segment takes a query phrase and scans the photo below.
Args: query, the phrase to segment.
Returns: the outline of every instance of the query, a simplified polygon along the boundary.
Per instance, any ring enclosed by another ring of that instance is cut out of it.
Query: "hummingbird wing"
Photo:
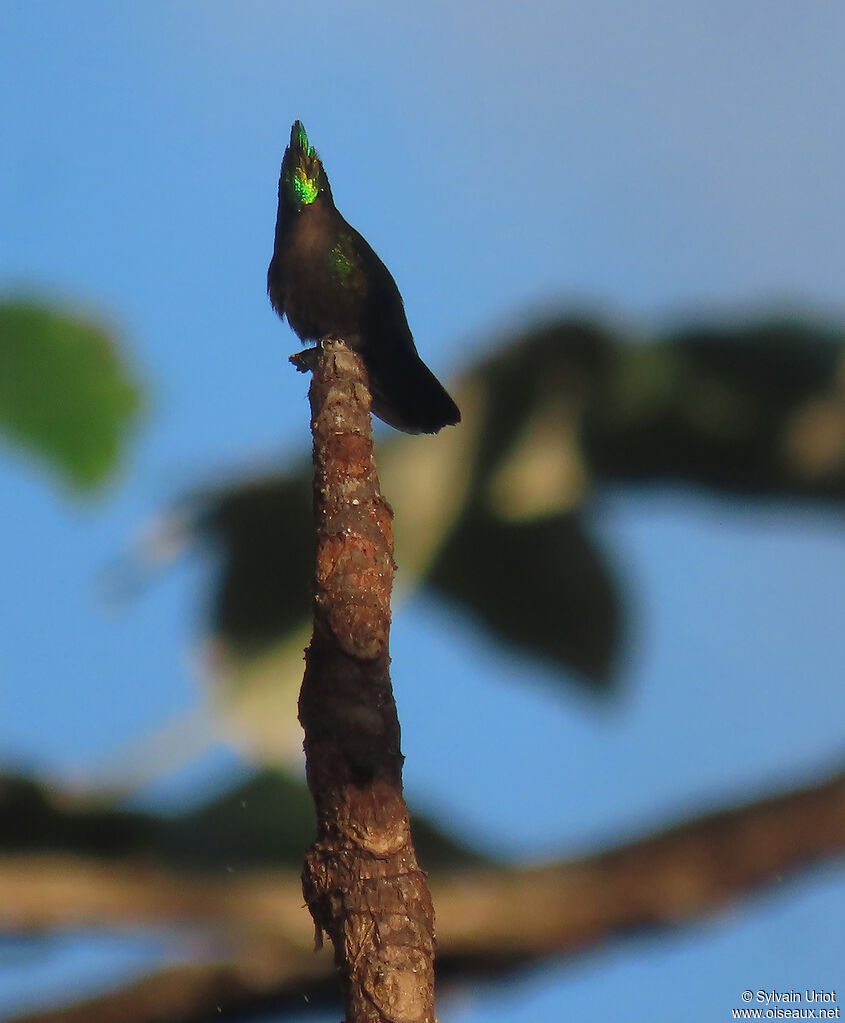
[[[278,244],[277,244],[268,268],[267,277],[267,292],[272,306],[279,317],[284,317],[284,295],[283,278],[281,270],[281,261],[278,257]]]
[[[390,272],[366,241],[356,231],[356,247],[366,271],[367,288],[361,323],[361,353],[368,371],[375,415],[394,428],[407,433],[435,433],[444,426],[457,424],[461,419],[458,407],[418,354],[407,319],[401,294]]]

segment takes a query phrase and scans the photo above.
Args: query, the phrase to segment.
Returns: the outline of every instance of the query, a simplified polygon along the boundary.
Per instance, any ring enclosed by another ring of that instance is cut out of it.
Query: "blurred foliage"
[[[381,433],[378,453],[382,488],[394,507],[399,594],[419,586],[467,617],[491,639],[556,667],[561,680],[580,682],[594,692],[610,691],[625,631],[627,603],[600,542],[590,533],[590,498],[602,485],[689,485],[744,499],[792,498],[834,500],[845,494],[845,334],[818,324],[780,319],[718,325],[698,324],[649,338],[584,318],[563,317],[500,340],[492,353],[467,372],[456,388],[465,421],[433,438]],[[212,554],[218,566],[206,598],[213,639],[211,696],[222,728],[265,763],[299,761],[302,745],[294,707],[309,628],[312,562],[311,467],[305,460],[290,470],[194,491],[165,518]],[[22,302],[0,305],[0,421],[14,437],[48,457],[77,487],[94,484],[113,466],[139,398],[106,331],[75,317]],[[221,802],[168,822],[135,815],[79,816],[61,821],[64,836],[93,830],[128,842],[137,826],[173,856],[180,844],[191,860],[236,858],[252,847],[278,858],[289,854],[276,824],[284,816],[298,856],[311,806],[301,784],[275,771],[253,779],[254,790],[230,795],[267,807],[256,819]],[[41,825],[53,819],[49,807],[42,807]]]
[[[455,390],[465,421],[433,438],[381,434],[378,455],[383,491],[394,507],[399,592],[419,587],[463,614],[492,640],[557,667],[560,680],[574,680],[597,694],[611,691],[626,624],[626,600],[601,543],[590,531],[591,499],[604,486],[690,486],[740,500],[841,500],[845,493],[845,333],[808,322],[773,320],[727,325],[697,325],[648,338],[583,319],[561,318],[502,340],[492,353],[467,372]],[[189,537],[214,558],[217,567],[206,596],[212,638],[213,695],[221,728],[244,742],[264,765],[302,757],[295,705],[309,628],[312,570],[311,466],[305,460],[290,470],[201,489],[185,496],[164,518],[156,541],[171,550],[173,539]],[[305,784],[281,769],[267,766],[192,809],[169,815],[128,809],[17,776],[0,776],[0,853],[55,852],[152,861],[212,872],[251,867],[298,867],[314,833],[313,805]],[[0,306],[0,427],[46,458],[77,487],[95,485],[111,470],[139,400],[107,333],[78,319],[20,303]],[[412,815],[416,849],[424,869],[443,872],[490,861],[419,815]]]
[[[11,440],[47,461],[73,487],[86,490],[104,482],[117,466],[127,432],[141,405],[140,390],[129,374],[116,341],[104,327],[73,313],[26,301],[6,301],[0,304],[0,429]]]
[[[845,492],[845,332],[807,323],[783,320],[720,328],[696,327],[674,333],[649,345],[617,348],[614,371],[603,379],[585,423],[583,442],[595,477],[654,484],[664,480],[703,486],[742,497],[841,498]]]
[[[583,319],[560,318],[507,339],[461,379],[456,390],[465,422],[430,439],[389,434],[378,444],[382,489],[396,510],[398,582],[405,591],[418,585],[463,611],[495,640],[558,666],[561,679],[580,681],[595,692],[609,689],[624,636],[625,598],[587,524],[591,496],[603,485],[690,485],[737,498],[836,499],[845,495],[845,334],[815,323],[776,319],[728,325],[695,325],[650,339]],[[288,472],[247,479],[192,495],[182,506],[189,532],[215,549],[219,568],[209,599],[211,626],[217,641],[217,701],[260,756],[279,756],[278,735],[266,731],[282,693],[291,706],[301,671],[301,651],[310,611],[311,539],[310,466],[304,463]]]
[[[107,858],[151,859],[177,866],[213,871],[242,867],[290,867],[298,870],[315,833],[313,801],[304,783],[276,770],[262,770],[194,808],[176,814],[166,815],[105,806],[22,776],[0,774],[0,853],[63,852]],[[492,862],[479,853],[442,831],[424,816],[414,814],[411,820],[418,857],[427,870],[446,870]]]

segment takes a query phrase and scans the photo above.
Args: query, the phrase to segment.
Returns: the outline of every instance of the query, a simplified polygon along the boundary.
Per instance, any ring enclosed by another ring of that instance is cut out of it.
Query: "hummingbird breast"
[[[366,300],[367,284],[351,234],[344,230],[347,226],[337,211],[315,205],[304,209],[298,214],[290,228],[281,253],[281,275],[284,309],[290,324],[301,340],[316,340],[331,335],[348,337],[360,335],[363,306]]]

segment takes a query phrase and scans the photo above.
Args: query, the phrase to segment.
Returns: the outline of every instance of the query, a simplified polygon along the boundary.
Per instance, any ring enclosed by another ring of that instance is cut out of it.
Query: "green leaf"
[[[63,476],[66,483],[78,489],[89,489],[103,483],[118,465],[127,431],[141,404],[140,391],[128,373],[115,340],[104,327],[76,314],[25,301],[0,302],[0,429],[14,443],[38,455]]]

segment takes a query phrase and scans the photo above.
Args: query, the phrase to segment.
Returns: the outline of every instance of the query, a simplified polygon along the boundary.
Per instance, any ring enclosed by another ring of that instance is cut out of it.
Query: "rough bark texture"
[[[433,994],[434,921],[432,904],[425,877],[417,864],[403,795],[399,724],[389,674],[390,597],[394,570],[391,509],[380,492],[373,455],[367,375],[361,359],[340,340],[327,339],[311,359],[313,372],[310,393],[314,447],[314,502],[316,525],[316,581],[313,631],[299,703],[299,714],[305,733],[307,776],[317,811],[317,840],[307,854],[302,886],[321,941],[323,931],[331,937],[343,990],[347,1023],[434,1023]]]
[[[501,978],[503,970],[529,967],[549,958],[584,953],[622,934],[695,921],[791,880],[810,865],[841,862],[845,849],[845,774],[839,772],[814,786],[694,819],[587,858],[538,867],[471,870],[432,881],[439,918],[438,975],[442,989],[452,979],[464,986],[472,976]],[[203,880],[165,870],[63,857],[36,857],[29,853],[0,859],[0,931],[29,933],[96,926],[124,929],[133,924],[179,925],[212,941],[215,961],[179,965],[148,976],[129,986],[85,1001],[14,1017],[15,1023],[195,1023],[243,1018],[246,1013],[274,1019],[300,1014],[305,1002],[325,1004],[333,992],[330,961],[313,953],[297,885],[291,874],[246,874]],[[227,960],[219,961],[221,942],[229,946]]]

